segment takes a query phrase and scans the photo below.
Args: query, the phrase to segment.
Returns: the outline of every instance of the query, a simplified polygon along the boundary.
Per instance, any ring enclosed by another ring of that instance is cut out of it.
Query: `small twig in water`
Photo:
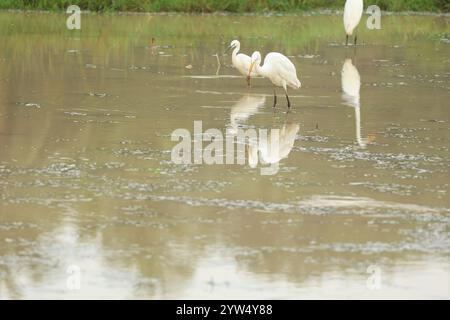
[[[219,70],[220,72],[221,65],[219,57],[220,56],[216,53],[214,56],[216,57],[218,66],[216,73],[216,76],[220,75],[219,74]]]

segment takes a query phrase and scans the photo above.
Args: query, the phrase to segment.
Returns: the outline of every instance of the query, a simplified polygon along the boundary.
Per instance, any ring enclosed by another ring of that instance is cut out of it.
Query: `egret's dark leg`
[[[346,35],[346,46],[348,46],[349,36],[350,35]]]
[[[354,44],[356,47],[357,43],[357,35],[355,32]]]
[[[286,92],[286,97],[288,106],[288,110],[292,109],[291,108],[291,105],[289,97],[287,93]]]
[[[277,98],[276,91],[274,88],[274,101],[273,108],[275,108],[277,103]]]

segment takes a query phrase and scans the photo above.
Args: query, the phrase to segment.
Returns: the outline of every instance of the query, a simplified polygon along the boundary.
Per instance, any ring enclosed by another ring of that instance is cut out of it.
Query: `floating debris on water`
[[[17,102],[16,104],[20,106],[21,106],[29,108],[37,108],[37,109],[41,108],[40,104],[31,102]]]
[[[320,55],[308,54],[304,54],[306,55],[298,55],[299,58],[308,59],[312,59],[320,57]]]
[[[65,112],[63,113],[71,116],[87,116],[87,114],[86,113],[76,112]]]
[[[90,96],[102,98],[106,97],[108,95],[105,93],[101,93],[89,92],[88,95]]]

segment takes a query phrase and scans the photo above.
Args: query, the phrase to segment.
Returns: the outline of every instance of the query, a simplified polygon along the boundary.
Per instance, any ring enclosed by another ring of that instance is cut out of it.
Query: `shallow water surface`
[[[340,16],[239,17],[235,16],[83,16],[81,31],[66,31],[64,14],[0,13],[0,298],[421,298],[450,298],[450,203],[449,199],[450,131],[450,69],[449,18],[436,16],[383,16],[382,30],[372,31],[360,26],[360,46],[345,48]],[[182,127],[193,133],[195,121],[202,121],[203,131],[214,127],[224,133],[247,129],[280,129],[280,155],[250,143],[243,147],[251,162],[244,165],[177,165],[171,161],[171,132]],[[290,92],[293,109],[287,114],[283,93],[278,89],[278,107],[272,110],[273,88],[266,79],[253,79],[251,89],[231,66],[225,49],[232,39],[241,39],[243,52],[278,50],[288,55],[297,67],[303,88]],[[279,165],[277,174],[261,175],[261,169],[271,163]],[[69,285],[80,270],[80,290]]]

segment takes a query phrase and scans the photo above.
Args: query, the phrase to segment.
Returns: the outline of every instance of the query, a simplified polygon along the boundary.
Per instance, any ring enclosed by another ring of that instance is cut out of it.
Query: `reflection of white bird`
[[[262,58],[260,52],[257,51],[252,54],[252,60],[248,74],[249,78],[255,68],[256,73],[268,79],[276,86],[283,87],[285,91],[289,110],[291,106],[287,90],[288,86],[294,89],[298,89],[301,87],[301,83],[297,76],[295,65],[285,56],[283,54],[274,52],[267,54],[264,60],[264,65],[260,66]],[[276,92],[274,88],[274,107],[276,106],[277,100]]]
[[[258,109],[264,105],[266,100],[265,96],[253,96],[246,94],[232,107],[230,115],[230,120],[233,133],[236,133],[239,123],[246,121],[249,117],[258,112]]]
[[[361,127],[360,104],[360,94],[361,80],[360,75],[357,69],[353,64],[351,59],[346,59],[344,63],[341,75],[341,81],[343,93],[343,98],[345,102],[348,106],[354,107],[355,112],[356,132],[356,137],[358,145],[363,148],[367,147],[368,139],[361,139]]]
[[[357,27],[361,20],[364,8],[363,0],[346,0],[344,11],[344,18],[343,16],[345,30],[346,34],[346,45],[348,45],[348,41],[350,36],[352,36],[355,29]],[[355,46],[357,43],[357,36],[355,32],[354,42]]]
[[[353,64],[352,59],[346,59],[343,66],[341,76],[342,91],[344,92],[344,98],[350,106],[359,107],[360,98],[360,94],[361,80],[360,75],[357,69]]]
[[[249,165],[254,168],[258,162],[258,150],[260,156],[261,162],[267,164],[273,164],[277,163],[283,159],[287,158],[293,148],[296,138],[298,132],[300,128],[298,124],[284,124],[279,133],[278,141],[273,141],[273,137],[271,133],[268,133],[268,139],[264,140],[260,140],[258,145],[256,145],[256,142],[250,142],[249,149]]]
[[[232,49],[233,50],[232,55],[232,63],[235,68],[244,76],[248,76],[248,71],[250,67],[251,61],[251,60],[250,56],[240,53],[239,55],[240,47],[240,42],[237,40],[233,40],[230,45],[228,49]],[[253,77],[257,76],[257,72],[252,72],[249,76]],[[250,81],[248,77],[247,80],[249,85],[250,85]]]

